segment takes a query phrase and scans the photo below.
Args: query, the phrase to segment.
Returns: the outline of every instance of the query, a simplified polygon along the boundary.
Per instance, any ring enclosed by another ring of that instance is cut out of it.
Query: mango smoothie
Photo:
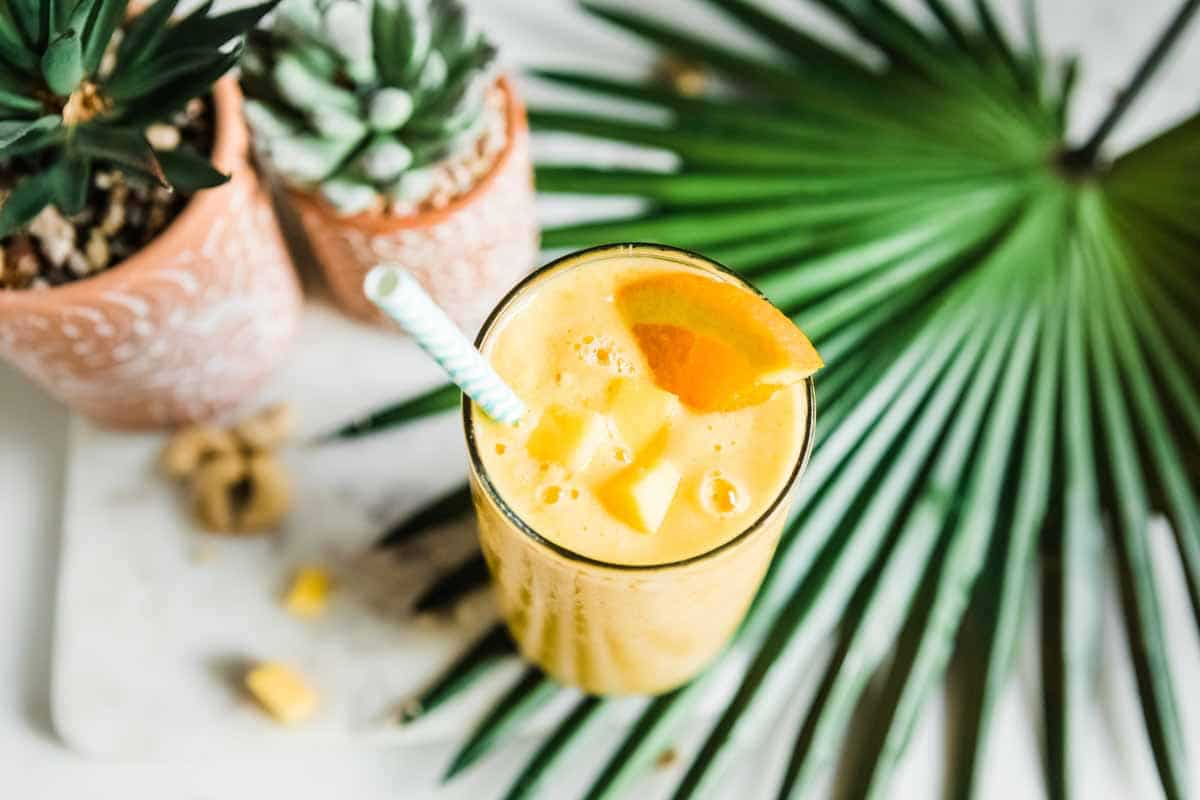
[[[516,425],[500,424],[469,403],[463,410],[482,548],[492,574],[502,613],[523,655],[560,681],[596,694],[664,692],[688,680],[716,656],[743,618],[777,545],[787,511],[789,490],[800,473],[811,443],[814,408],[810,376],[822,363],[804,335],[768,302],[731,274],[695,254],[654,245],[616,245],[568,256],[533,275],[501,303],[481,332],[478,345],[491,364],[530,409]]]

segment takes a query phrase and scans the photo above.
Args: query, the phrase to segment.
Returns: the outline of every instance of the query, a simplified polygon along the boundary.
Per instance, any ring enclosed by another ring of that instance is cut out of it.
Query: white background
[[[495,798],[529,751],[529,744],[513,745],[458,782],[439,791],[435,781],[451,751],[448,747],[350,752],[310,752],[265,756],[255,753],[217,762],[202,759],[152,763],[89,761],[65,749],[55,737],[47,708],[67,414],[6,367],[0,367],[0,696],[0,796],[33,800],[67,798],[200,800],[210,798]],[[1050,51],[1078,50],[1085,58],[1075,131],[1087,130],[1125,77],[1142,49],[1176,4],[1167,0],[1044,0],[1040,4]],[[1158,797],[1160,793],[1143,733],[1130,669],[1115,612],[1110,603],[1097,679],[1096,705],[1086,732],[1084,786],[1087,797]],[[605,30],[562,0],[474,0],[481,17],[512,64],[620,64],[629,71],[647,64],[646,52],[625,37]],[[1036,664],[1028,647],[1018,674],[1001,706],[988,755],[985,797],[1042,797]],[[1170,653],[1185,724],[1194,787],[1200,783],[1200,692],[1200,645],[1166,535],[1154,540],[1170,643]],[[1200,104],[1200,26],[1198,22],[1153,90],[1141,102],[1115,141],[1128,143]],[[943,768],[940,701],[931,703],[894,784],[896,797],[935,796]],[[767,779],[777,771],[789,734],[752,748],[721,796],[770,797]],[[583,744],[570,768],[558,774],[585,777],[612,742]],[[701,2],[626,2],[668,13],[680,8],[695,26],[713,25],[714,15],[695,12]],[[678,773],[667,770],[653,777],[636,796],[658,796]],[[571,797],[575,780],[548,788],[547,798]],[[1011,21],[1019,2],[998,2]],[[784,11],[803,5],[799,0],[774,0]]]

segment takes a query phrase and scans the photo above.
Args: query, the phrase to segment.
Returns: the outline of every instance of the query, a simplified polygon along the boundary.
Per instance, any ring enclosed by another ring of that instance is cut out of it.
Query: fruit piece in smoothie
[[[612,514],[630,526],[645,533],[655,533],[661,526],[674,498],[681,476],[680,470],[668,460],[661,458],[649,465],[636,464],[620,472],[600,488],[599,493],[602,500]]]
[[[687,406],[702,412],[733,410],[762,402],[780,388],[810,377],[823,363],[808,339],[783,313],[744,288],[708,277],[681,272],[668,272],[637,278],[618,288],[616,302],[659,386],[677,395]]]
[[[300,674],[284,664],[270,662],[255,666],[245,677],[245,684],[248,690],[275,719],[284,724],[294,724],[304,721],[314,713],[317,702],[317,694]]]
[[[590,462],[598,446],[604,441],[606,434],[605,420],[601,414],[586,410],[573,410],[559,404],[552,404],[546,408],[527,443],[527,449],[532,457],[543,462],[558,463],[573,473],[585,469]]]
[[[677,396],[658,387],[649,381],[622,377],[613,380],[608,389],[608,412],[625,444],[635,453],[642,451],[650,441],[679,411],[680,402]]]

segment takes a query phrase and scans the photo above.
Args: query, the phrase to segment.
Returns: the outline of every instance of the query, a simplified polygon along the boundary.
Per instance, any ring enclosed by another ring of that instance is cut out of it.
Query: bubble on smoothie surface
[[[630,374],[634,371],[633,364],[621,351],[614,341],[610,337],[604,336],[586,335],[574,344],[573,348],[584,363],[613,371],[619,374]]]
[[[706,474],[702,480],[700,487],[700,498],[702,507],[710,513],[719,516],[726,516],[737,512],[744,508],[746,504],[745,492],[733,481],[719,471],[714,470]]]

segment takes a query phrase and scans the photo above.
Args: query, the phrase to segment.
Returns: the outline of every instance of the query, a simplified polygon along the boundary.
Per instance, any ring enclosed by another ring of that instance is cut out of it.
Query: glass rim
[[[504,499],[489,477],[477,445],[472,410],[475,404],[464,394],[461,406],[463,426],[471,472],[490,499],[510,523],[529,539],[570,561],[620,572],[648,572],[694,565],[715,557],[749,539],[766,525],[790,495],[808,462],[814,443],[816,403],[814,382],[810,376],[803,379],[807,403],[804,435],[799,454],[789,476],[778,494],[757,518],[736,535],[716,546],[697,554],[673,561],[648,564],[621,564],[593,558],[558,544],[540,533],[520,516]],[[481,350],[488,335],[507,309],[521,296],[531,283],[571,261],[608,253],[615,255],[649,254],[681,264],[680,255],[702,263],[731,278],[745,288],[766,299],[758,289],[724,265],[697,252],[662,244],[638,242],[626,242],[594,246],[565,254],[536,269],[516,284],[496,305],[483,323],[475,340],[475,347]]]

